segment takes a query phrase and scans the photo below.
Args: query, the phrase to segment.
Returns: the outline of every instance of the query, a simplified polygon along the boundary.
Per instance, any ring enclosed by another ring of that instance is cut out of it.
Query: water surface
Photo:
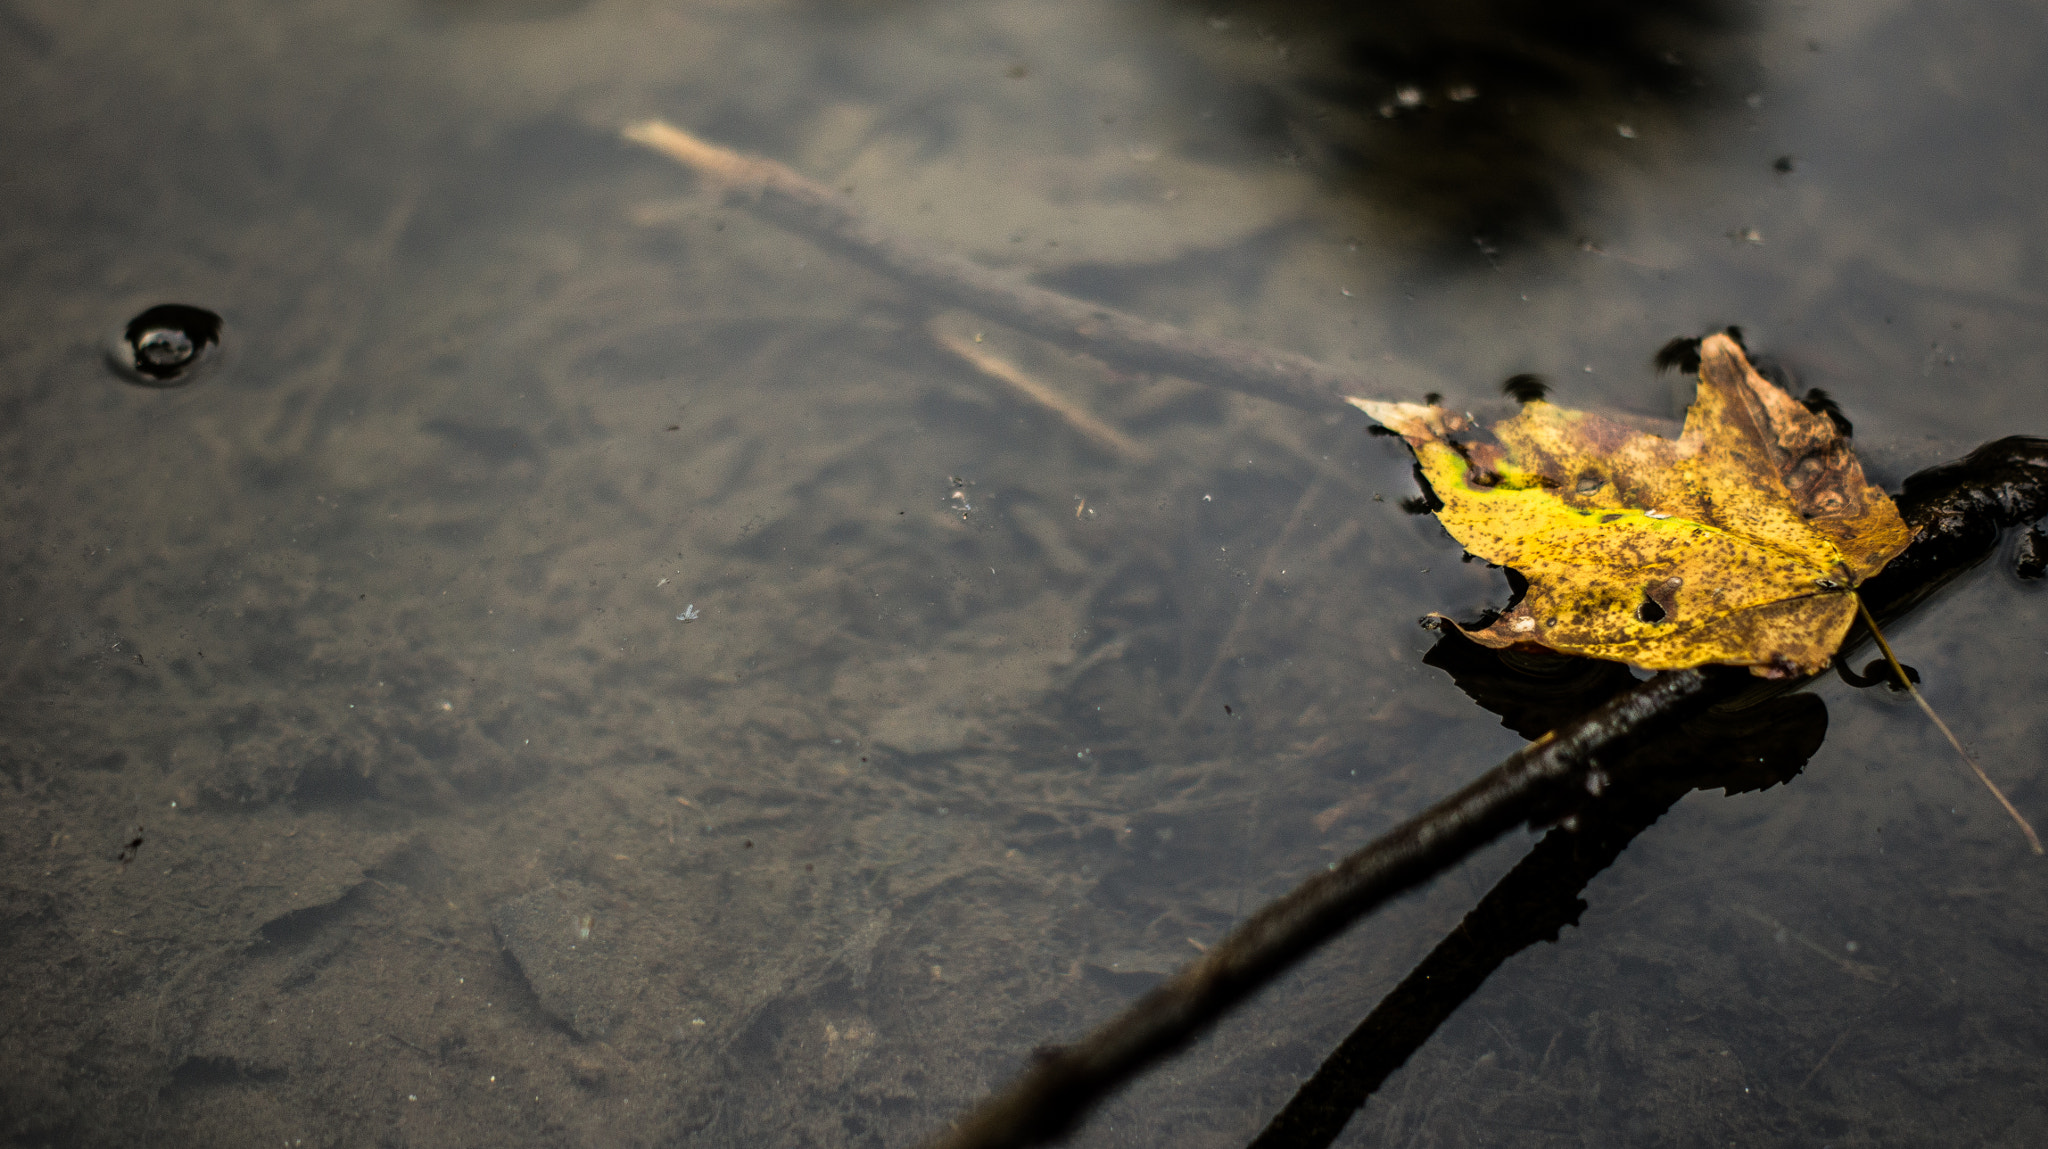
[[[979,0],[961,4],[432,2],[73,6],[0,2],[0,260],[0,896],[5,898],[0,1116],[17,1144],[904,1145],[1132,999],[1251,910],[1496,762],[1522,741],[1430,664],[1419,615],[1500,606],[1507,586],[1398,504],[1416,490],[1400,446],[1329,418],[1063,356],[854,266],[617,139],[621,125],[653,114],[844,189],[898,232],[1146,316],[1359,370],[1383,396],[1498,405],[1501,378],[1539,371],[1564,404],[1672,416],[1689,396],[1649,361],[1664,340],[1728,325],[1845,407],[1881,482],[2007,433],[2048,433],[2046,18],[2030,4],[1586,5],[1532,26],[1505,6],[1436,10]],[[1686,798],[1589,886],[1578,925],[1509,961],[1351,1122],[1345,1144],[2028,1144],[2046,1116],[2042,865],[1909,702],[1822,679],[1826,741],[1787,785]],[[1371,922],[1101,1112],[1087,1145],[1239,1145],[1529,845],[1520,835]],[[1934,702],[2026,812],[2048,820],[2045,605],[1997,560],[1894,635]],[[223,360],[184,388],[142,389],[107,368],[104,340],[160,302],[212,307],[228,319]],[[1138,445],[1111,450],[935,344],[934,320],[1026,366]]]

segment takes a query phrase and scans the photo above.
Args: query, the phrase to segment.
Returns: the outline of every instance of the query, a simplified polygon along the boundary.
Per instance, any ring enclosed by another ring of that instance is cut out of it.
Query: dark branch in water
[[[1909,548],[1863,585],[1858,592],[1881,623],[1905,613],[1962,573],[1988,558],[1997,548],[2005,529],[2031,524],[2048,515],[2048,439],[2014,435],[1982,446],[1961,459],[1924,470],[1907,478],[1897,502],[1915,538]]]
[[[1059,1139],[1077,1125],[1092,1107],[1153,1063],[1183,1048],[1223,1015],[1313,950],[1380,906],[1431,879],[1517,826],[1575,817],[1609,816],[1622,842],[1655,819],[1660,796],[1640,788],[1641,768],[1630,752],[1718,703],[1755,692],[1780,693],[1789,688],[1722,667],[1665,672],[1627,688],[1590,712],[1538,739],[1458,792],[1268,905],[1192,964],[1076,1044],[1048,1051],[1004,1091],[982,1103],[933,1144],[933,1149],[1018,1149]],[[1900,509],[1916,534],[1909,549],[1859,590],[1872,611],[1884,619],[1903,613],[1992,553],[2006,528],[2032,522],[2048,512],[2048,440],[2015,436],[1986,445],[1962,460],[1919,473],[1906,481]],[[1630,794],[1651,804],[1630,813],[1617,807]],[[1581,861],[1597,869],[1606,864],[1597,850]],[[1468,970],[1482,981],[1493,966]]]
[[[925,291],[936,298],[1128,370],[1174,375],[1311,411],[1344,409],[1344,394],[1372,395],[1378,390],[1370,381],[1331,369],[1304,356],[1191,332],[1032,285],[1017,277],[898,238],[870,221],[851,198],[807,179],[783,165],[710,144],[659,120],[628,127],[626,136],[681,163],[778,222],[830,244],[857,261]]]
[[[1791,779],[1820,746],[1828,724],[1825,704],[1812,694],[1795,694],[1737,710],[1715,710],[1669,729],[1629,763],[1608,792],[1565,825],[1552,829],[1331,1053],[1252,1143],[1252,1149],[1324,1149],[1368,1100],[1502,964],[1524,949],[1556,937],[1587,908],[1580,892],[1638,836],[1692,790],[1719,787],[1730,793],[1759,790]],[[1500,657],[1453,633],[1443,645],[1467,647],[1462,657],[1484,660]],[[1494,676],[1540,681],[1495,668]],[[1474,683],[1459,675],[1459,686],[1472,694]]]
[[[1388,901],[1424,883],[1520,824],[1565,816],[1606,784],[1596,769],[1653,728],[1691,714],[1750,678],[1741,672],[1697,669],[1662,673],[1520,751],[1453,795],[1268,905],[1196,961],[1085,1039],[1049,1055],[934,1144],[942,1149],[1014,1149],[1048,1142],[1066,1134],[1094,1104],[1152,1062],[1181,1049],[1223,1014],[1326,941]]]

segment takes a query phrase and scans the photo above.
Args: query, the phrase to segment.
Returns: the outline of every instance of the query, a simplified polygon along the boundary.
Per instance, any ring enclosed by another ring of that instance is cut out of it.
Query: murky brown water
[[[1686,396],[1648,365],[1663,340],[1729,323],[1844,404],[1882,480],[2007,433],[2048,433],[2047,18],[2026,3],[1590,6],[1527,23],[1503,7],[1351,14],[1305,5],[439,2],[89,5],[0,0],[0,530],[0,1121],[16,1145],[907,1145],[1054,1042],[1083,1033],[1265,900],[1491,765],[1519,741],[1423,660],[1418,615],[1498,605],[1506,587],[1396,502],[1414,492],[1406,455],[1361,426],[1062,358],[971,317],[939,317],[1043,375],[1137,444],[1108,449],[938,347],[920,296],[701,191],[688,175],[617,140],[622,124],[654,114],[847,189],[891,228],[1141,314],[1360,368],[1388,395],[1490,403],[1507,374],[1542,371],[1566,404],[1670,415]],[[2030,1144],[2047,1115],[2048,872],[1909,703],[1826,679],[1827,741],[1792,784],[1733,798],[1693,794],[1589,887],[1580,926],[1511,960],[1361,1112],[1347,1144]],[[1523,850],[1518,837],[1373,921],[1100,1113],[1085,1145],[1239,1145]],[[1999,566],[1973,576],[1894,635],[1939,707],[2026,812],[2048,820],[2048,604]],[[223,361],[185,388],[144,390],[107,369],[104,339],[148,304],[214,307],[229,321]]]

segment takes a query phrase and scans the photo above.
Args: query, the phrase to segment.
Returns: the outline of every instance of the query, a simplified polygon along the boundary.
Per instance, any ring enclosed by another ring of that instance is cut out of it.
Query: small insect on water
[[[125,843],[118,852],[116,856],[117,863],[124,867],[132,861],[145,841],[144,827],[138,823],[130,828]]]

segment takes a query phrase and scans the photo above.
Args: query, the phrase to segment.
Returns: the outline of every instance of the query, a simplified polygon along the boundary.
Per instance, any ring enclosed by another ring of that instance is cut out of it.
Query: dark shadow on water
[[[1491,252],[1520,237],[1566,229],[1599,170],[1640,153],[1651,136],[1696,135],[1711,124],[1711,110],[1740,108],[1744,52],[1752,56],[1753,8],[1721,0],[1577,0],[1548,4],[1517,0],[1351,3],[1328,0],[1256,0],[1232,9],[1199,6],[1218,40],[1238,48],[1216,52],[1221,71],[1235,82],[1233,113],[1274,145],[1366,195],[1420,235]]]
[[[1485,709],[1501,717],[1503,726],[1528,739],[1535,739],[1633,685],[1634,677],[1624,664],[1538,651],[1491,650],[1448,630],[1423,658],[1425,664],[1448,673],[1462,690]]]
[[[1330,1145],[1372,1096],[1496,970],[1516,954],[1540,942],[1552,942],[1588,908],[1580,894],[1632,841],[1692,791],[1719,788],[1729,795],[1766,789],[1794,778],[1826,738],[1827,710],[1821,699],[1811,694],[1778,695],[1739,709],[1717,709],[1634,752],[1600,802],[1552,830],[1352,1032],[1251,1144],[1259,1149],[1303,1149]],[[1462,690],[1518,731],[1541,733],[1597,705],[1633,681],[1620,665],[1557,657],[1541,660],[1488,650],[1451,631],[1425,659],[1451,675]]]

